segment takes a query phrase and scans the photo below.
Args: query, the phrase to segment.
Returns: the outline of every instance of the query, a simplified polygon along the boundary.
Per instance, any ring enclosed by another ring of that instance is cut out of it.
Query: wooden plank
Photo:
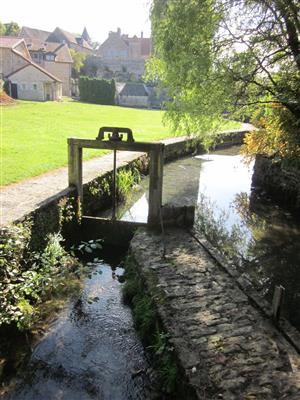
[[[77,190],[78,197],[82,203],[83,196],[82,181],[82,148],[78,146],[71,141],[68,140],[68,180],[69,186],[75,186]]]
[[[162,143],[156,143],[134,142],[124,142],[126,141],[115,142],[87,139],[69,138],[68,143],[84,148],[93,148],[97,149],[116,150],[120,150],[138,152],[145,152],[147,153],[153,150],[158,149],[162,146]]]
[[[156,226],[160,225],[161,219],[162,196],[163,182],[164,145],[162,143],[161,147],[151,151],[150,154],[149,189],[149,203],[148,224],[151,226]]]

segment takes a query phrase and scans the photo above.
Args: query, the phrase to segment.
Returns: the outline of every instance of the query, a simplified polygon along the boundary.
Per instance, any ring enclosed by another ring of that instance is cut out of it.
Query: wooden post
[[[82,204],[83,197],[82,182],[82,148],[73,142],[73,139],[68,139],[68,178],[69,186],[76,186],[78,198]]]
[[[163,176],[164,144],[162,144],[154,150],[150,150],[150,174],[149,181],[149,203],[148,224],[151,226],[159,226],[161,217],[162,196],[163,180]]]
[[[280,318],[283,304],[284,299],[285,289],[284,287],[280,285],[275,287],[274,292],[272,304],[273,317],[276,323],[277,322],[278,322]]]

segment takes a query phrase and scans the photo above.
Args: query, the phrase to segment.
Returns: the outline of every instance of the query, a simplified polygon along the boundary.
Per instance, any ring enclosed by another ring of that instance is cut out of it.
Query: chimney
[[[121,34],[121,30],[118,26],[117,31],[119,37]]]
[[[141,31],[141,38],[143,38],[143,31]]]

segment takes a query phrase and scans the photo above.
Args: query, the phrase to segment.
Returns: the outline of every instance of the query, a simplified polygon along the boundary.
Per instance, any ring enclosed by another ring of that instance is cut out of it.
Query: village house
[[[117,98],[118,104],[122,106],[147,108],[150,106],[149,101],[149,95],[148,91],[146,87],[143,83],[133,82],[128,82],[124,84],[117,84]]]
[[[62,96],[62,83],[60,79],[46,70],[41,66],[33,62],[24,39],[17,37],[0,37],[0,56],[1,60],[0,67],[0,76],[6,83],[9,93],[12,97],[27,100],[39,100],[43,101],[50,100],[59,100]]]
[[[26,42],[28,42],[27,39],[35,40],[39,40],[41,42],[57,43],[66,44],[70,48],[75,50],[75,51],[83,53],[87,55],[93,53],[93,49],[91,45],[91,39],[85,26],[82,35],[77,35],[66,31],[58,27],[52,32],[32,28],[28,27],[22,27],[20,34],[20,36],[25,38]]]
[[[71,96],[71,82],[72,66],[73,62],[68,46],[64,44],[46,42],[42,42],[37,39],[29,39],[25,39],[30,54],[33,61],[49,72],[54,75],[61,80],[63,85],[62,90],[63,96]]]
[[[140,37],[135,36],[131,37],[125,34],[121,34],[121,30],[119,27],[116,32],[109,32],[108,38],[102,43],[97,51],[98,55],[101,59],[104,67],[114,72],[127,72],[132,73],[135,79],[140,79],[144,72],[145,68],[145,61],[150,58],[152,49],[152,42],[150,38],[144,38],[142,32]]]

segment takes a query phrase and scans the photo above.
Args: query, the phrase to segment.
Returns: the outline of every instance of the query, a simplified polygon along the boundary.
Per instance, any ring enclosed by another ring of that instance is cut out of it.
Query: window
[[[34,83],[33,86],[33,90],[37,90],[37,84]]]
[[[55,55],[53,54],[46,54],[46,60],[49,61],[54,61],[55,59]]]
[[[22,90],[26,90],[26,84],[24,83],[22,85],[21,84]]]

